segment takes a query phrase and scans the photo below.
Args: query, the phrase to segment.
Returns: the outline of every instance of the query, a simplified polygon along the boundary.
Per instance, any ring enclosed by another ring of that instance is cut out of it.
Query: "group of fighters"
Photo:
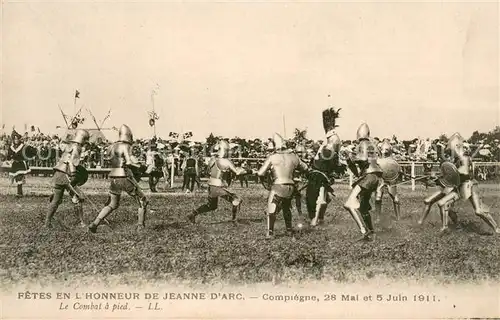
[[[293,234],[291,204],[300,192],[296,178],[297,172],[306,178],[306,205],[311,227],[323,223],[327,206],[332,201],[334,174],[341,167],[339,163],[341,140],[335,132],[340,111],[329,107],[322,115],[326,139],[309,165],[304,163],[296,150],[287,149],[284,139],[278,134],[274,135],[275,151],[265,160],[258,173],[264,183],[270,172],[272,176],[267,205],[267,238],[273,238],[277,215],[282,210],[287,234]],[[343,154],[349,169],[356,178],[343,207],[352,217],[360,231],[362,240],[372,241],[375,234],[374,222],[372,218],[370,201],[375,194],[375,221],[382,216],[382,195],[387,191],[393,202],[396,220],[400,219],[400,205],[397,189],[398,177],[403,174],[397,162],[392,159],[391,143],[384,142],[380,148],[371,140],[369,126],[364,122],[357,130],[357,148],[353,154]],[[441,164],[441,172],[436,180],[440,190],[424,200],[425,208],[418,222],[422,224],[428,215],[433,204],[438,203],[442,222],[441,233],[448,230],[449,220],[457,225],[457,215],[452,206],[460,199],[469,199],[477,215],[487,223],[496,233],[500,233],[500,229],[479,196],[477,183],[473,178],[471,170],[471,160],[464,150],[464,139],[456,132],[449,140],[447,150],[449,158]],[[144,228],[149,201],[138,184],[136,171],[141,166],[132,155],[133,134],[127,124],[119,128],[118,139],[110,148],[109,196],[105,205],[88,227],[89,232],[95,233],[100,223],[111,213],[119,207],[121,195],[124,191],[136,200],[138,207],[138,228]],[[60,160],[54,168],[53,191],[45,220],[45,227],[50,228],[54,214],[61,203],[65,190],[69,193],[80,221],[84,226],[82,203],[84,196],[79,188],[87,181],[85,170],[80,164],[80,156],[83,145],[89,140],[89,132],[80,128],[68,143]],[[208,199],[206,203],[194,210],[186,218],[194,224],[197,216],[217,209],[220,198],[232,204],[232,220],[236,222],[243,200],[233,192],[229,191],[224,178],[229,171],[238,176],[247,173],[245,169],[235,166],[230,159],[230,148],[227,142],[219,141],[217,154],[209,161]],[[13,167],[26,171],[25,167],[16,162],[22,162],[18,140],[14,140],[11,156],[14,160]],[[22,176],[22,171],[15,179]]]

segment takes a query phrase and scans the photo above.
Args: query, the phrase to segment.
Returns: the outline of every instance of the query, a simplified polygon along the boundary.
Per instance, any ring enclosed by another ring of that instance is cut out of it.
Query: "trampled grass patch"
[[[500,260],[500,237],[493,235],[486,225],[475,215],[469,202],[459,202],[460,230],[454,230],[446,236],[439,236],[439,214],[435,207],[424,227],[418,227],[415,222],[422,209],[423,197],[434,190],[425,191],[421,186],[413,192],[406,186],[401,187],[402,219],[394,223],[391,231],[380,232],[376,241],[367,243],[357,242],[359,235],[352,218],[340,207],[348,192],[347,186],[336,186],[336,197],[328,208],[325,224],[313,230],[307,229],[297,233],[293,238],[285,236],[282,216],[276,223],[277,238],[271,241],[265,239],[266,219],[264,212],[266,205],[266,192],[262,187],[253,185],[248,189],[234,188],[244,200],[239,222],[235,224],[230,222],[230,206],[222,202],[217,211],[199,217],[195,225],[186,223],[186,216],[191,210],[205,201],[206,193],[184,194],[157,194],[151,197],[151,212],[148,217],[146,230],[140,232],[136,231],[136,205],[129,196],[124,196],[120,208],[108,218],[109,224],[103,223],[96,234],[90,234],[80,227],[67,196],[56,215],[55,229],[48,231],[43,230],[43,217],[48,205],[50,189],[46,184],[36,187],[26,186],[28,196],[17,200],[4,185],[0,186],[0,227],[0,265],[2,285],[7,286],[26,281],[34,281],[48,284],[52,281],[77,282],[82,285],[96,281],[113,284],[133,284],[154,283],[159,281],[212,284],[217,283],[239,284],[261,282],[281,283],[326,280],[346,283],[379,278],[402,280],[449,282],[499,280]],[[90,223],[106,200],[106,183],[101,181],[86,190],[89,200],[84,204],[86,221]],[[499,186],[490,185],[480,188],[483,199],[490,207],[496,221],[500,210]],[[385,198],[384,213],[392,214],[392,204]],[[299,222],[294,208],[294,223]]]

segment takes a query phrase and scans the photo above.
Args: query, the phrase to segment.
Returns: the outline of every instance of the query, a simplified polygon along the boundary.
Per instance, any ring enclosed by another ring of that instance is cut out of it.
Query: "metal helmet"
[[[284,138],[279,134],[278,133],[274,133],[273,138],[273,140],[275,148],[276,151],[281,150],[286,148],[286,142]]]
[[[356,136],[358,141],[364,140],[368,140],[370,136],[370,130],[368,125],[366,124],[368,123],[362,123],[358,128]]]
[[[326,148],[330,150],[337,151],[340,149],[341,144],[341,140],[337,134],[333,133],[328,135],[327,136],[325,149]]]
[[[84,129],[78,129],[75,134],[74,136],[70,141],[70,142],[74,142],[80,144],[82,144],[87,141],[90,137],[90,135],[88,131]]]
[[[361,140],[357,147],[356,156],[356,160],[361,161],[367,161],[376,158],[376,148],[374,144],[368,140]]]
[[[120,127],[119,132],[119,137],[118,141],[132,144],[133,142],[133,135],[131,129],[126,125],[124,124]]]
[[[449,139],[447,148],[453,153],[460,155],[464,153],[464,140],[462,136],[458,133],[454,133]]]
[[[392,146],[388,141],[384,141],[381,146],[380,149],[380,153],[381,151],[382,156],[387,157],[391,155],[392,155]]]
[[[223,140],[219,142],[218,147],[218,156],[221,158],[227,158],[229,153],[230,147],[228,142],[227,144],[227,142]]]

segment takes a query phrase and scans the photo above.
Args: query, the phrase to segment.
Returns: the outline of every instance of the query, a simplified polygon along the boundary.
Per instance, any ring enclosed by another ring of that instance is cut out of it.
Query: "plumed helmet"
[[[335,129],[339,126],[335,123],[339,117],[340,108],[336,110],[332,107],[327,109],[323,110],[322,114],[323,126],[325,132],[326,138],[327,139],[333,135],[335,134]]]
[[[447,149],[456,154],[460,154],[460,155],[464,153],[464,140],[462,136],[458,133],[454,133],[449,139]]]
[[[228,143],[225,141],[223,140],[219,142],[218,147],[218,156],[221,158],[227,158],[229,153],[230,147]]]
[[[133,135],[131,129],[127,125],[123,124],[119,129],[119,137],[118,141],[132,144],[133,142]]]
[[[357,147],[356,154],[356,160],[361,161],[367,161],[376,158],[376,149],[374,144],[368,140],[361,140]]]
[[[278,133],[274,133],[273,137],[274,147],[275,145],[275,150],[281,150],[286,148],[286,142],[283,137],[279,134]]]
[[[90,137],[90,135],[88,131],[84,129],[78,129],[75,133],[74,137],[69,141],[74,142],[80,144],[87,142]]]
[[[391,155],[392,153],[392,146],[388,141],[384,141],[381,145],[380,150],[381,154],[386,157]]]
[[[369,127],[367,123],[362,123],[358,128],[356,136],[358,141],[364,140],[368,140],[370,137],[370,131]]]

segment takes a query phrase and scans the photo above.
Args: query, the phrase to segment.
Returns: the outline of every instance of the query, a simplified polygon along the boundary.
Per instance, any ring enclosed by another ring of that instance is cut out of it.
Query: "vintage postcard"
[[[500,215],[499,3],[495,1],[128,1],[93,1],[3,0],[1,4],[0,169],[0,319],[381,319],[500,318]]]

